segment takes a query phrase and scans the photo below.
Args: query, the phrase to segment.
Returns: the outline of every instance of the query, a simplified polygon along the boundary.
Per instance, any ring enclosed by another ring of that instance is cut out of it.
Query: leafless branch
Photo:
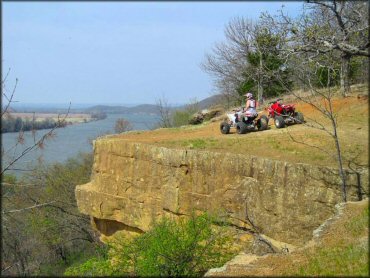
[[[58,128],[65,125],[64,124],[65,120],[68,116],[70,111],[71,103],[70,103],[66,114],[65,114],[61,119],[59,114],[58,117],[57,125],[50,130],[46,133],[38,140],[31,145],[26,148],[18,155],[14,154],[14,158],[9,162],[7,164],[1,171],[1,175],[7,171],[11,169],[11,168],[16,162],[22,158],[28,153],[35,149],[43,148],[43,145],[45,141],[46,140],[54,135],[54,131]]]
[[[10,105],[13,101],[13,98],[17,87],[18,81],[18,79],[16,79],[16,81],[12,91],[9,97],[4,93],[3,94],[6,99],[7,99],[7,103],[4,109],[3,111],[2,109],[2,113],[1,115],[2,117],[8,112]],[[4,87],[6,85],[3,85],[3,89]]]
[[[51,204],[57,202],[55,201],[51,201],[51,202],[40,204],[36,204],[32,206],[20,209],[10,210],[1,212],[3,213],[1,214],[6,214],[18,212],[22,212],[28,210],[40,207],[47,206]]]
[[[156,102],[159,111],[160,119],[160,126],[164,128],[167,128],[172,127],[170,112],[171,113],[170,105],[169,107],[168,101],[163,95],[162,97],[157,99]]]

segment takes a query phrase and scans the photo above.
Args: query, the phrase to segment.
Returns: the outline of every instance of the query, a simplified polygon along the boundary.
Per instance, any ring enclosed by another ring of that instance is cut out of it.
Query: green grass
[[[345,228],[355,237],[361,236],[361,235],[366,228],[368,227],[369,223],[369,208],[367,207],[368,208],[364,209],[362,213],[356,217],[352,218],[350,222],[346,223]]]
[[[308,252],[304,255],[307,261],[304,263],[299,263],[291,269],[287,270],[283,275],[316,276],[369,276],[368,235],[369,213],[369,209],[367,206],[361,213],[349,220],[343,225],[344,229],[337,236],[334,243],[317,248],[312,252]]]
[[[180,142],[180,144],[183,148],[184,147],[191,149],[203,149],[211,147],[211,148],[216,146],[218,142],[214,139],[202,139],[196,138],[198,139],[185,140]],[[176,144],[175,141],[174,144]]]
[[[343,247],[323,248],[317,251],[314,256],[309,258],[308,264],[300,267],[298,275],[307,276],[330,276],[347,275],[354,276],[352,275],[368,276],[369,272],[368,259],[368,249],[363,245],[359,244],[355,245],[351,244],[351,245]]]
[[[248,142],[243,142],[237,139],[227,139],[221,140],[223,139],[205,138],[194,138],[196,139],[181,140],[177,140],[167,141],[166,144],[167,147],[182,147],[192,149],[211,149],[209,150],[224,149],[229,147],[233,147],[239,144],[245,144]]]

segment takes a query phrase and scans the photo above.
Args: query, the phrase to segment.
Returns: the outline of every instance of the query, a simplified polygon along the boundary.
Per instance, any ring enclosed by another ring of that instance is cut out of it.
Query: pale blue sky
[[[68,103],[113,104],[154,103],[157,98],[165,96],[171,104],[185,103],[194,98],[201,100],[214,93],[212,78],[200,69],[205,53],[210,51],[214,44],[224,39],[224,26],[232,17],[241,16],[257,20],[262,11],[276,12],[284,4],[286,11],[293,15],[300,11],[303,2],[258,1],[258,2],[80,2],[3,2],[2,59],[3,72],[11,68],[8,86],[13,84],[16,77],[19,81],[15,99],[24,103]]]

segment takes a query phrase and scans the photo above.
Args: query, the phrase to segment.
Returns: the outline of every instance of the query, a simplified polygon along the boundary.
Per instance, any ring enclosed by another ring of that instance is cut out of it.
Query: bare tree
[[[343,202],[347,202],[347,193],[346,176],[344,166],[345,160],[343,156],[340,137],[338,131],[338,117],[340,113],[340,108],[334,108],[333,101],[338,95],[338,88],[331,85],[331,81],[335,72],[335,67],[329,63],[335,64],[333,57],[333,53],[327,52],[329,53],[321,54],[321,64],[316,60],[312,60],[308,57],[297,55],[294,74],[301,82],[305,84],[307,91],[305,95],[300,95],[297,91],[291,90],[287,87],[291,94],[301,101],[309,105],[322,115],[324,119],[320,120],[320,119],[304,117],[309,120],[304,124],[308,127],[321,131],[332,140],[334,147],[334,152],[332,152],[328,146],[323,147],[321,146],[308,143],[303,139],[298,139],[290,134],[288,130],[291,139],[295,142],[307,145],[314,148],[318,149],[332,158],[337,162],[339,175],[341,182]],[[323,67],[328,70],[327,84],[321,84],[320,88],[316,87],[317,82],[321,82],[316,72]],[[282,79],[281,82],[284,84]]]
[[[121,118],[119,120],[118,118],[115,124],[115,131],[116,133],[120,133],[132,130],[133,128],[130,122],[125,119]]]
[[[69,114],[71,104],[70,103],[67,112],[63,115],[59,115],[55,126],[38,138],[36,138],[36,131],[34,128],[32,131],[33,141],[30,145],[25,147],[21,153],[16,152],[18,146],[24,144],[24,133],[22,129],[19,131],[17,141],[10,148],[6,150],[2,147],[1,152],[2,160],[2,164],[1,175],[10,170],[21,170],[23,169],[13,168],[13,166],[16,162],[20,160],[30,152],[37,149],[43,149],[45,141],[54,137],[56,128],[65,127],[66,119]],[[2,87],[2,95],[6,102],[4,107],[1,112],[2,118],[6,117],[10,114],[11,104],[15,102],[14,97],[18,82],[17,78],[14,87],[9,91],[6,85],[10,70],[10,68],[7,74],[1,83]],[[35,121],[35,118],[32,120]],[[3,158],[7,158],[6,160]]]
[[[212,51],[212,54],[207,54],[204,61],[201,65],[202,69],[216,78],[216,85],[221,92],[227,95],[236,94],[237,98],[255,85],[257,89],[257,97],[259,102],[263,104],[263,99],[273,83],[277,84],[276,79],[276,75],[286,75],[286,71],[287,67],[280,55],[279,49],[284,48],[285,38],[285,34],[280,32],[280,29],[272,28],[261,21],[254,22],[245,18],[239,17],[230,21],[225,28],[225,32],[226,42],[216,44]]]
[[[370,45],[369,38],[369,5],[368,1],[316,1],[309,1],[304,5],[303,13],[297,18],[293,18],[289,16],[281,10],[279,16],[272,16],[268,14],[263,14],[263,19],[269,21],[269,26],[276,26],[282,30],[287,34],[287,44],[290,46],[284,51],[288,54],[295,53],[308,54],[311,59],[316,58],[323,54],[330,53],[338,58],[340,70],[340,82],[342,95],[347,96],[350,91],[350,83],[349,79],[350,71],[350,62],[351,58],[357,56],[370,57],[369,49]]]
[[[243,73],[248,67],[248,58],[247,56],[253,40],[253,35],[252,31],[254,26],[253,22],[249,20],[241,18],[235,18],[226,25],[224,33],[225,31],[226,42],[217,43],[213,49],[211,54],[206,54],[205,59],[201,66],[204,71],[214,76],[216,87],[226,96],[238,99],[239,97],[236,93],[238,87],[245,79]]]
[[[169,105],[168,100],[164,97],[166,96],[162,96],[161,98],[156,99],[156,104],[158,108],[159,111],[160,121],[159,123],[160,127],[167,128],[172,127],[171,114],[171,108]]]
[[[282,12],[277,16],[272,16],[268,14],[262,14],[262,20],[269,26],[280,29],[282,33],[286,33],[286,48],[281,50],[287,61],[294,70],[293,73],[298,83],[302,84],[309,94],[301,97],[296,91],[287,89],[300,100],[308,104],[323,115],[326,121],[319,121],[313,118],[305,125],[322,131],[333,140],[334,152],[316,145],[311,146],[319,149],[334,159],[338,165],[338,170],[342,185],[343,200],[347,201],[346,179],[343,165],[350,160],[344,158],[341,147],[337,121],[340,111],[333,106],[333,99],[337,96],[336,81],[340,75],[340,89],[342,96],[346,96],[350,92],[349,73],[350,58],[358,56],[368,59],[369,55],[368,13],[368,2],[362,1],[333,1],[310,1],[304,6],[303,13],[295,19]],[[297,138],[291,137],[294,141],[298,142]],[[285,82],[280,80],[283,85]]]
[[[55,196],[48,198],[42,198],[38,193],[36,198],[29,192],[36,189],[42,192],[44,183],[40,181],[29,184],[8,181],[13,177],[4,174],[11,170],[20,171],[25,169],[14,168],[14,165],[32,151],[43,148],[45,142],[54,136],[56,128],[65,127],[65,120],[69,114],[70,105],[65,115],[58,115],[57,124],[53,128],[41,135],[41,137],[36,138],[36,130],[31,131],[33,142],[24,147],[23,151],[19,153],[16,152],[18,145],[25,145],[24,134],[22,128],[18,134],[18,137],[13,146],[6,150],[2,147],[1,191],[2,205],[1,213],[2,215],[2,228],[3,232],[2,243],[2,257],[7,259],[2,261],[1,273],[5,275],[9,274],[26,275],[31,275],[31,262],[36,265],[43,262],[36,262],[32,257],[32,248],[37,246],[34,238],[27,235],[28,227],[24,221],[31,215],[36,215],[36,212],[45,208],[53,208],[68,213],[69,207]],[[18,80],[16,79],[15,84],[10,91],[7,87],[7,81],[10,71],[10,69],[1,81],[2,91],[2,98],[5,102],[1,112],[2,119],[10,114],[12,109],[11,105],[15,102],[14,98],[16,91]],[[84,225],[80,231],[89,239],[93,240],[89,231],[86,230]],[[84,219],[85,224],[89,226],[89,219]],[[45,258],[49,255],[45,253]],[[38,250],[40,253],[44,250]],[[4,159],[7,156],[8,160]]]
[[[89,217],[79,213],[75,200],[74,190],[76,183],[87,182],[91,173],[92,155],[80,155],[78,159],[71,159],[65,164],[58,164],[41,167],[17,182],[3,182],[3,206],[2,215],[3,239],[2,253],[3,257],[2,264],[2,275],[31,275],[37,273],[37,269],[43,265],[59,261],[66,263],[71,251],[88,247],[97,244],[98,239],[92,229]]]

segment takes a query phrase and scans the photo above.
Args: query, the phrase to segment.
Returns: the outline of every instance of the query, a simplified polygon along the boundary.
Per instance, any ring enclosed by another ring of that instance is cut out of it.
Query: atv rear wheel
[[[264,115],[262,115],[257,121],[257,127],[259,131],[262,131],[267,129],[268,127],[268,117]]]
[[[278,128],[284,128],[285,126],[285,122],[283,117],[281,116],[275,116],[274,122],[277,129]]]
[[[302,113],[300,112],[295,112],[294,116],[295,122],[300,124],[304,123],[304,117]]]
[[[230,126],[229,123],[225,122],[222,122],[220,125],[220,130],[222,134],[229,134],[230,130]]]
[[[240,134],[244,134],[248,131],[247,124],[243,122],[238,122],[236,126],[237,133]]]

